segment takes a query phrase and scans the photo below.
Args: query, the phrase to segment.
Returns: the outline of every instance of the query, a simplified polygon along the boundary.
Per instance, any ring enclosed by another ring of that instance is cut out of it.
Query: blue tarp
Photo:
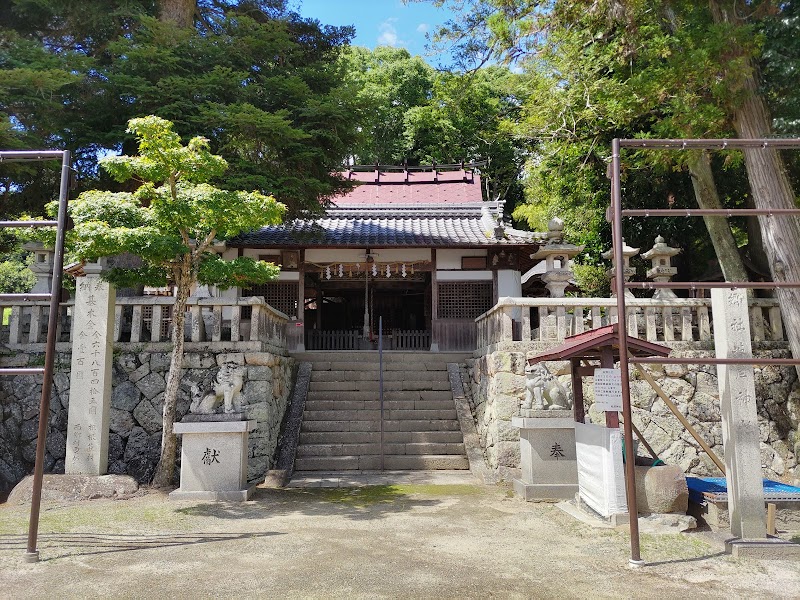
[[[686,476],[690,500],[699,504],[703,504],[707,501],[714,501],[727,502],[727,492],[726,477],[698,477]],[[769,501],[778,500],[795,500],[800,501],[800,487],[793,486],[767,479],[763,480],[765,500]]]

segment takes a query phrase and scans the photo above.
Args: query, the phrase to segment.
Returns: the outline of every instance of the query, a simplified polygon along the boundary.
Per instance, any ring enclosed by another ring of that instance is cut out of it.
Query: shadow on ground
[[[51,548],[74,548],[67,553],[72,556],[86,556],[113,553],[184,546],[196,546],[200,544],[235,541],[254,538],[262,538],[286,534],[277,532],[237,533],[216,533],[135,535],[96,533],[79,533],[43,534],[38,537],[41,546],[46,545]],[[0,551],[27,550],[27,537],[20,535],[0,535]],[[50,558],[43,558],[42,561],[52,560],[61,556],[55,556]]]
[[[310,516],[327,516],[334,515],[355,520],[371,520],[384,518],[388,515],[407,511],[421,507],[434,507],[443,503],[443,496],[448,496],[455,491],[450,488],[459,488],[468,486],[413,486],[379,485],[354,488],[304,488],[256,489],[250,501],[243,503],[204,503],[179,509],[175,512],[189,516],[207,516],[225,519],[258,519],[295,514]],[[440,497],[423,497],[434,494],[426,488],[440,488],[435,494]]]

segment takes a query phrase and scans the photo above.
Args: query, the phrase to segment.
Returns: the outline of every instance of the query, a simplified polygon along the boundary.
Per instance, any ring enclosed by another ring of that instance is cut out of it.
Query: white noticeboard
[[[604,411],[622,411],[622,393],[621,372],[619,369],[607,368],[599,368],[594,370],[594,386],[595,404],[598,409]]]

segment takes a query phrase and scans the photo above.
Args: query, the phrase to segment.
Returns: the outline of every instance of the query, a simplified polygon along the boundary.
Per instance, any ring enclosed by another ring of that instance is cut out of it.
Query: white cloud
[[[380,33],[377,39],[378,45],[392,46],[390,47],[404,46],[406,43],[400,40],[394,24],[397,20],[396,18],[389,18],[380,24],[378,30],[379,28]]]
[[[426,33],[429,29],[429,25],[426,23],[421,23],[417,26],[416,31],[420,33]]]

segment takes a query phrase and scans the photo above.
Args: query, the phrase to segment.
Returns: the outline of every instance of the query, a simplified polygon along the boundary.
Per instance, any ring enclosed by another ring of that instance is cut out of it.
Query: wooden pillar
[[[316,328],[318,331],[322,329],[322,309],[324,302],[324,293],[318,282],[316,292]]]
[[[571,366],[571,378],[573,393],[573,404],[574,418],[576,422],[584,423],[585,417],[584,398],[582,384],[582,376],[580,370],[580,359],[573,358],[570,362]]]
[[[305,352],[305,328],[304,316],[305,293],[305,250],[300,248],[298,262],[298,272],[299,276],[298,281],[297,320],[294,324],[296,344],[295,345],[295,351],[301,352]]]
[[[614,356],[612,348],[607,347],[601,349],[600,364],[601,368],[614,369]],[[605,414],[607,427],[617,429],[619,428],[619,413],[616,411],[606,411]]]
[[[437,261],[436,248],[431,249],[431,340],[431,344],[430,351],[435,352],[439,352],[439,334],[438,311],[438,290],[437,267]]]

